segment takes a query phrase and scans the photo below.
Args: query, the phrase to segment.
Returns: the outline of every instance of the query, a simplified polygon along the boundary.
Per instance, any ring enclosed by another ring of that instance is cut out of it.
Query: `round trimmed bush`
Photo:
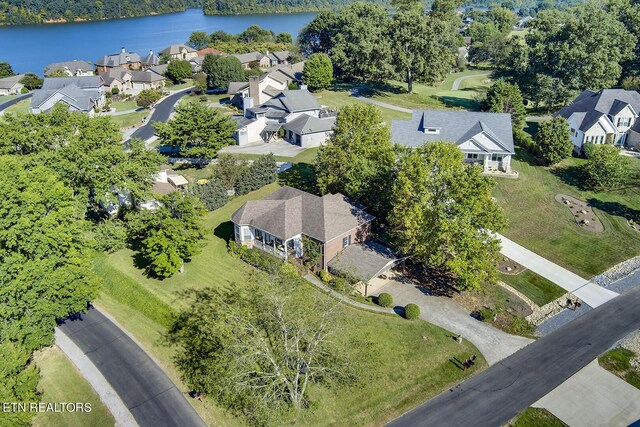
[[[381,293],[378,297],[378,305],[379,305],[383,307],[390,307],[393,303],[393,299],[391,295],[387,293]]]
[[[415,304],[410,303],[406,306],[404,310],[404,315],[406,319],[410,320],[414,320],[419,318],[420,314],[420,308]]]

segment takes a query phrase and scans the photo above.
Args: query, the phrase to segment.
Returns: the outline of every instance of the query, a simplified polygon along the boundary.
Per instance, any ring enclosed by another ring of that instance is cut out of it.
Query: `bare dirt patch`
[[[498,270],[502,273],[512,275],[516,275],[520,273],[526,269],[525,267],[519,264],[507,257],[502,257],[498,264]]]
[[[588,203],[567,195],[559,194],[555,196],[555,200],[561,203],[570,210],[578,226],[587,231],[599,233],[604,231],[604,226]]]

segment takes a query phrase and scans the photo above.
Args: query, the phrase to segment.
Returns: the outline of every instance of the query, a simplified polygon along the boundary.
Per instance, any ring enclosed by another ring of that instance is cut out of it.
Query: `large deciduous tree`
[[[3,78],[12,76],[15,74],[10,64],[6,62],[0,62],[0,78]]]
[[[139,244],[141,253],[145,260],[147,273],[153,276],[164,278],[171,276],[182,268],[183,262],[187,262],[200,251],[200,241],[203,237],[202,221],[205,209],[196,197],[184,195],[180,191],[175,191],[159,198],[160,207],[154,210],[144,210],[129,214],[127,218],[129,223],[131,238]]]
[[[573,149],[573,145],[570,140],[570,133],[568,121],[559,115],[551,120],[542,122],[540,125],[535,138],[535,153],[545,164],[550,165],[558,163],[571,155]]]
[[[340,18],[336,13],[328,11],[321,11],[302,29],[298,37],[298,44],[302,53],[309,55],[316,53],[320,53],[331,54],[331,50],[333,45],[333,37],[339,29],[340,23]]]
[[[388,178],[390,169],[395,159],[394,149],[391,140],[389,126],[383,123],[379,107],[367,104],[357,104],[343,107],[340,111],[334,128],[334,132],[326,144],[319,149],[315,165],[319,189],[323,193],[334,193],[339,192],[364,204],[379,214],[385,212],[386,199],[383,195],[390,184]]]
[[[202,70],[207,76],[209,87],[219,89],[228,89],[229,83],[236,81],[244,81],[244,70],[240,61],[236,58],[231,56],[227,57],[223,57],[218,55],[207,54],[202,65]]]
[[[588,153],[588,160],[583,169],[587,177],[588,183],[598,189],[611,189],[617,187],[630,177],[630,167],[628,158],[620,155],[620,151],[617,147],[607,144],[602,144],[589,147],[585,147],[585,152]]]
[[[176,115],[165,123],[157,122],[154,125],[156,132],[164,144],[179,147],[184,155],[205,159],[210,159],[215,157],[220,149],[233,143],[233,135],[236,129],[236,124],[227,116],[222,113],[219,109],[198,103],[190,102],[179,104],[175,109]]]
[[[177,349],[176,363],[186,383],[210,396],[225,407],[250,418],[251,424],[260,425],[275,415],[280,415],[291,409],[298,410],[309,405],[309,391],[311,386],[349,383],[353,380],[355,368],[335,339],[342,317],[340,307],[328,297],[310,299],[293,267],[285,263],[274,274],[257,273],[250,277],[249,292],[225,292],[216,287],[186,292],[190,306],[181,312],[168,334],[168,339]]]
[[[192,76],[192,71],[191,64],[186,60],[172,60],[168,65],[166,70],[165,75],[175,83],[179,83],[184,81]]]
[[[209,37],[207,35],[205,31],[193,31],[189,37],[187,44],[191,47],[197,50],[204,49],[207,45],[209,41]]]
[[[331,86],[333,79],[333,66],[331,60],[328,55],[321,53],[314,53],[305,62],[303,70],[303,80],[310,90],[315,91],[326,89]]]
[[[455,64],[456,56],[456,42],[453,29],[447,22],[426,15],[418,9],[395,13],[391,21],[391,36],[393,52],[393,63],[397,75],[407,83],[408,92],[412,93],[414,80],[420,82],[431,84],[443,78],[450,72]]]
[[[503,212],[492,198],[493,180],[482,175],[481,167],[463,164],[462,153],[454,144],[445,142],[434,142],[419,147],[402,158],[394,180],[391,200],[392,208],[389,219],[392,234],[398,249],[415,262],[438,268],[443,268],[455,275],[460,289],[479,289],[482,282],[493,281],[496,275],[495,264],[499,255],[500,243],[493,233],[501,231],[505,223]]]

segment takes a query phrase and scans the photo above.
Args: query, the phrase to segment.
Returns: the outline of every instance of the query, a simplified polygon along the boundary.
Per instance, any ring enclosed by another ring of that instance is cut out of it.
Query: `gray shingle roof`
[[[317,110],[321,108],[315,97],[308,90],[287,90],[281,92],[270,100],[260,105],[249,109],[252,111],[265,111],[272,108],[279,109],[291,113]]]
[[[553,116],[561,116],[567,119],[573,114],[581,131],[587,131],[603,116],[609,115],[613,117],[628,105],[638,114],[640,114],[640,92],[621,89],[603,89],[598,92],[587,90],[583,92],[569,105],[562,108]]]
[[[112,54],[104,56],[96,61],[96,65],[100,66],[113,67],[118,67],[124,64],[142,62],[142,58],[137,53],[131,52],[124,52],[122,53]]]
[[[408,120],[393,120],[391,126],[392,142],[411,147],[418,147],[429,141],[448,141],[459,145],[482,133],[503,149],[502,153],[514,154],[511,118],[508,113],[498,113],[476,112],[441,110],[414,110],[412,118]],[[426,128],[439,128],[439,133],[429,134],[424,132]]]
[[[327,132],[333,129],[337,117],[318,118],[307,114],[302,114],[293,120],[285,124],[284,128],[300,135],[310,134],[322,132]]]
[[[132,81],[134,82],[149,83],[161,81],[166,80],[166,78],[154,72],[138,71],[131,72],[132,76]]]
[[[332,194],[319,197],[291,187],[285,186],[259,201],[251,201],[246,203],[232,215],[232,221],[237,224],[253,226],[282,239],[288,239],[302,233],[324,243],[339,236],[374,219],[372,215],[365,213],[363,207],[356,204],[341,194]]]
[[[356,244],[350,245],[345,248],[333,259],[328,264],[330,270],[345,274],[353,277],[364,282],[367,282],[380,275],[394,266],[402,260],[390,249],[383,245],[371,241],[367,241],[360,244]]]
[[[160,61],[159,60],[159,56],[152,52],[149,53],[149,54],[144,57],[141,58],[140,61],[143,64],[147,66],[154,66],[159,65]]]
[[[159,52],[161,54],[166,54],[173,55],[181,53],[182,50],[185,50],[190,53],[195,52],[197,51],[189,46],[182,44],[174,44],[167,47]]]
[[[82,89],[97,88],[103,86],[104,82],[103,78],[100,76],[80,76],[76,77],[45,78],[41,90],[49,90],[62,88],[73,84]]]
[[[57,62],[47,65],[44,69],[44,74],[47,75],[51,73],[56,70],[67,70],[74,74],[79,70],[84,72],[93,71],[93,66],[89,61],[75,60],[72,61]]]
[[[70,84],[52,89],[44,89],[34,90],[31,105],[32,108],[40,108],[49,99],[53,96],[58,93],[62,95],[61,101],[81,111],[90,111],[94,106],[96,100],[100,98],[101,94],[98,89],[90,88],[81,88],[75,83],[71,82]],[[52,80],[62,80],[65,78],[56,78]]]
[[[230,56],[236,57],[242,63],[248,63],[256,61],[260,61],[264,56],[262,53],[256,52],[249,52],[251,53],[237,54],[231,54]]]
[[[24,76],[24,74],[18,74],[20,75],[16,75],[0,79],[0,89],[10,89],[20,82],[20,81]]]

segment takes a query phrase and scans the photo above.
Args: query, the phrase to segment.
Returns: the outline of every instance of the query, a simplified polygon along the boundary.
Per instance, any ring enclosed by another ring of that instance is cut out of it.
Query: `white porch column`
[[[491,155],[492,154],[485,154],[484,156],[483,165],[483,169],[486,173],[487,172],[489,168],[488,165]]]
[[[506,173],[510,173],[510,165],[511,155],[507,155],[503,157],[502,164],[503,168]]]

